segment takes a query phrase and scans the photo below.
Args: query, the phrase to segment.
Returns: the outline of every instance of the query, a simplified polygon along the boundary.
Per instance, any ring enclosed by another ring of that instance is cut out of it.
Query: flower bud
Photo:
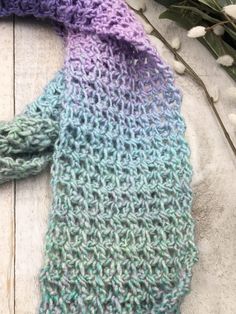
[[[188,32],[188,37],[192,38],[196,38],[205,36],[206,32],[206,28],[202,26],[198,26],[191,28]]]

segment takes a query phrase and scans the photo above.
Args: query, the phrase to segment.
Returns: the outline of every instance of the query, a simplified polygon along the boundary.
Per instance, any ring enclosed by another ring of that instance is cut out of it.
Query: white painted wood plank
[[[0,210],[1,214],[0,225],[0,314],[9,314],[13,313],[14,305],[14,228],[14,182],[10,182],[0,186]],[[0,101],[0,120],[8,121],[12,119],[14,115],[13,86],[13,23],[11,19],[0,21]]]
[[[16,314],[31,314],[36,312],[39,302],[39,292],[38,279],[39,271],[42,265],[42,258],[44,238],[47,227],[48,212],[51,204],[51,192],[49,184],[49,168],[41,174],[18,182],[16,188],[16,285],[15,290]],[[57,37],[50,26],[31,19],[16,19],[15,40],[16,70],[15,74],[16,82],[16,113],[21,113],[26,104],[34,100],[37,96],[41,94],[43,88],[54,75],[59,68],[62,62],[62,46],[61,39]]]
[[[183,90],[183,98],[182,113],[185,119],[187,127],[186,135],[192,152],[191,158],[194,172],[193,183],[194,200],[193,205],[193,213],[196,223],[196,239],[199,250],[199,261],[193,270],[192,290],[185,300],[181,308],[181,314],[230,314],[235,313],[236,305],[236,195],[236,161],[212,111],[209,106],[202,91],[187,75],[182,76],[176,75],[176,84]],[[148,5],[147,15],[169,42],[176,36],[180,37],[182,44],[181,54],[204,80],[210,91],[214,91],[214,87],[219,87],[221,94],[217,107],[231,137],[236,145],[236,133],[230,124],[227,116],[229,112],[236,112],[236,107],[228,103],[225,96],[225,90],[230,86],[236,86],[233,81],[216,63],[213,57],[198,41],[187,38],[186,31],[179,27],[175,23],[165,20],[157,20],[161,10],[161,5],[156,5],[151,1],[146,1]],[[173,61],[173,57],[160,41],[158,45],[160,55],[171,65]]]

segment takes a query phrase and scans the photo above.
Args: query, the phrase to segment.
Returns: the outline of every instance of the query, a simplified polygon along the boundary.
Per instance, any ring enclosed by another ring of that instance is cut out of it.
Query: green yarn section
[[[13,179],[20,179],[30,175],[35,175],[52,162],[51,172],[52,176],[51,183],[54,197],[49,219],[49,228],[47,232],[43,266],[40,272],[40,286],[42,298],[39,310],[39,314],[100,314],[155,314],[180,314],[180,304],[182,299],[189,291],[192,267],[197,260],[197,251],[194,242],[194,224],[191,214],[191,191],[189,187],[192,171],[188,161],[190,153],[188,146],[183,137],[174,132],[167,138],[162,136],[155,125],[151,126],[141,117],[126,116],[118,108],[108,107],[109,120],[98,107],[93,108],[81,99],[79,110],[70,106],[63,107],[64,75],[60,71],[37,100],[27,106],[25,111],[10,122],[0,122],[0,183]]]
[[[40,306],[40,313],[86,313],[126,314],[163,313],[167,314],[178,313],[181,299],[189,290],[192,266],[197,260],[193,235],[194,227],[189,206],[191,202],[191,193],[187,183],[192,174],[191,166],[186,161],[189,155],[189,149],[182,137],[174,135],[166,140],[160,135],[155,127],[147,129],[138,128],[142,120],[124,116],[116,111],[117,121],[105,119],[99,110],[91,112],[86,104],[81,102],[78,110],[67,107],[61,115],[59,141],[56,143],[52,169],[52,183],[54,198],[46,241],[45,263],[40,275],[42,299]],[[186,179],[186,185],[181,182]]]
[[[59,118],[61,109],[62,99],[61,94],[64,89],[64,76],[61,70],[56,76],[47,86],[41,96],[35,101],[27,106],[22,114],[15,117],[12,121],[6,122],[0,121],[0,183],[3,183],[13,179],[21,179],[31,175],[35,175],[43,170],[49,163],[52,159],[53,146],[58,137],[59,127]]]

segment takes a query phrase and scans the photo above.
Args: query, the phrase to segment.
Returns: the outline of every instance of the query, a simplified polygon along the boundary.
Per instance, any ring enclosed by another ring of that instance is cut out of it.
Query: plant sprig
[[[225,66],[223,63],[223,68],[236,82],[236,3],[233,4],[234,1],[228,0],[194,0],[154,0],[157,2],[162,4],[167,7],[167,10],[160,14],[159,18],[164,19],[169,19],[176,22],[181,26],[188,30],[197,26],[201,26],[205,28],[206,32],[203,37],[199,36],[198,40],[211,52],[213,56],[217,59],[224,55],[230,55],[234,61],[231,66]],[[217,24],[223,27],[223,31],[220,35],[214,32],[214,28]]]
[[[150,34],[153,35],[162,41],[165,46],[171,51],[175,58],[177,60],[182,63],[185,67],[187,71],[187,72],[190,76],[203,90],[210,106],[213,111],[222,130],[227,140],[229,145],[233,152],[236,158],[236,148],[229,134],[226,129],[222,120],[215,106],[214,100],[212,96],[210,94],[205,84],[201,78],[199,76],[192,68],[183,58],[172,46],[165,38],[155,27],[149,20],[144,13],[145,12],[143,9],[137,10],[133,9],[135,8],[130,7],[133,11],[141,17],[147,23],[151,26],[153,30]]]

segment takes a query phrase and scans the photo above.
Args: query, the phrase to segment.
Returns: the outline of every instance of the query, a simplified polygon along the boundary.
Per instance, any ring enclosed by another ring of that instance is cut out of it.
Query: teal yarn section
[[[137,121],[127,121],[129,128],[115,123],[105,123],[104,119],[86,113],[86,104],[84,110],[80,110],[78,115],[70,109],[66,110],[63,125],[64,133],[56,148],[54,157],[57,161],[52,170],[54,191],[56,195],[48,233],[46,250],[49,260],[40,277],[44,288],[41,313],[45,312],[50,301],[64,313],[178,313],[181,299],[188,292],[191,276],[191,269],[196,257],[196,250],[193,237],[193,223],[189,209],[190,193],[189,188],[185,186],[185,193],[177,187],[179,183],[178,173],[182,171],[185,176],[191,175],[191,168],[180,158],[180,154],[188,154],[186,143],[180,139],[170,139],[165,144],[156,131],[151,129],[145,134],[134,130]],[[51,297],[51,288],[52,282],[48,282],[48,274],[53,274],[55,299]],[[68,301],[59,305],[60,290],[63,295],[63,299]],[[84,122],[80,121],[79,116],[83,117]],[[79,148],[70,145],[70,141]],[[62,258],[65,264],[61,264]]]
[[[22,115],[17,115],[13,121],[6,122],[0,121],[0,183],[3,183],[13,179],[21,179],[30,175],[34,175],[40,172],[51,162],[52,158],[53,145],[58,136],[59,130],[59,124],[58,120],[61,108],[61,94],[63,91],[65,86],[63,73],[59,72],[55,78],[48,85],[41,96],[31,104],[27,105]]]
[[[179,314],[181,302],[190,289],[193,265],[197,260],[197,250],[194,239],[194,222],[191,214],[192,196],[191,184],[192,172],[189,147],[184,137],[186,126],[180,112],[182,96],[174,81],[173,73],[151,45],[142,27],[122,0],[111,1],[107,0],[80,1],[50,0],[41,2],[29,0],[8,2],[0,0],[0,16],[12,14],[51,18],[55,22],[65,44],[66,54],[63,68],[46,87],[42,95],[26,108],[24,112],[8,122],[0,121],[0,183],[36,174],[50,164],[51,185],[53,196],[44,248],[44,261],[39,275],[41,298],[38,314]]]

